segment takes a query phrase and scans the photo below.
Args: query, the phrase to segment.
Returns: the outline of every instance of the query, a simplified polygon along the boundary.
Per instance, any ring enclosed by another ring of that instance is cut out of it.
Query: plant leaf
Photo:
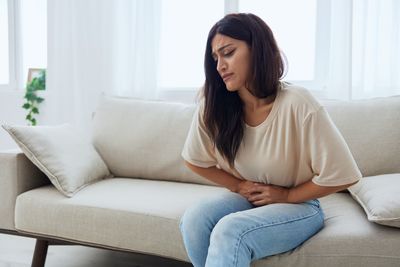
[[[36,104],[39,104],[45,100],[44,98],[38,96],[36,92],[40,90],[45,90],[46,84],[46,70],[44,69],[42,70],[41,70],[38,76],[33,78],[26,86],[26,88],[24,98],[27,100],[22,107],[28,110],[29,112],[27,116],[26,115],[26,120],[30,121],[32,126],[37,124],[37,122],[35,118],[33,118],[33,114],[39,114],[39,110]]]
[[[37,97],[35,93],[31,93],[29,91],[25,96],[26,99],[30,101],[34,101],[38,98]]]
[[[25,109],[28,109],[32,106],[28,103],[25,103],[22,107]]]

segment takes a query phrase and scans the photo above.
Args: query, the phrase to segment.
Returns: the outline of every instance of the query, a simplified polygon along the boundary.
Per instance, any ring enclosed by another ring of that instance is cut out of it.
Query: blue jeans
[[[255,206],[244,197],[239,194],[231,192],[225,192],[218,196],[204,200],[186,210],[180,221],[180,228],[187,253],[194,267],[249,267],[252,261],[265,257],[292,250],[317,233],[324,226],[324,215],[317,199],[298,204],[279,203],[262,206]]]

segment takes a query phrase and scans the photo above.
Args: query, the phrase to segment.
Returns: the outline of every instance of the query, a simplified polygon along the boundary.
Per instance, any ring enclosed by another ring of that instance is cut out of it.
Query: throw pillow
[[[348,188],[353,198],[362,206],[366,213],[368,220],[380,224],[400,228],[400,174],[385,174],[387,175],[372,176],[363,178],[356,184]]]
[[[97,152],[89,139],[82,133],[69,124],[64,124],[53,126],[21,126],[1,125],[12,137],[24,153],[41,171],[45,173],[55,187],[66,196],[71,197],[77,192],[89,184],[104,178],[108,178],[112,177],[107,166]]]

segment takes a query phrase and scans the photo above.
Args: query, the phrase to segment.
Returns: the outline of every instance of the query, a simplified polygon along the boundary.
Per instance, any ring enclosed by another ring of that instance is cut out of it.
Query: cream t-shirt
[[[307,181],[312,180],[315,184],[323,186],[335,186],[347,184],[358,181],[362,176],[352,155],[344,139],[332,121],[324,107],[305,89],[281,82],[281,91],[279,89],[270,113],[264,122],[254,127],[245,124],[244,136],[234,162],[234,169],[230,168],[227,162],[213,145],[206,132],[202,116],[204,108],[204,101],[197,107],[182,153],[182,157],[191,164],[201,167],[208,167],[215,166],[228,172],[240,179],[287,187],[294,187]]]

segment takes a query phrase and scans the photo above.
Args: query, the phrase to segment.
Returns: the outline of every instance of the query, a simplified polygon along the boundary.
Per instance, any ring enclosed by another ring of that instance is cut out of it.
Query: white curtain
[[[327,86],[329,97],[339,99],[355,99],[381,97],[400,94],[400,1],[396,0],[331,0],[331,10],[330,29],[331,27],[329,70]]]
[[[157,98],[156,78],[159,31],[160,0],[48,0],[48,73],[47,88],[49,95],[47,102],[48,122],[56,124],[64,122],[69,122],[90,131],[90,123],[92,114],[103,95],[111,95],[135,97],[146,99]]]
[[[70,122],[89,129],[92,114],[103,94],[151,99],[157,98],[157,71],[162,0],[48,0],[48,68],[47,81],[48,95],[44,109],[47,123]],[[337,99],[350,99],[367,98],[400,94],[400,1],[394,0],[327,0],[330,4],[330,38],[327,81],[326,80],[327,97]]]

